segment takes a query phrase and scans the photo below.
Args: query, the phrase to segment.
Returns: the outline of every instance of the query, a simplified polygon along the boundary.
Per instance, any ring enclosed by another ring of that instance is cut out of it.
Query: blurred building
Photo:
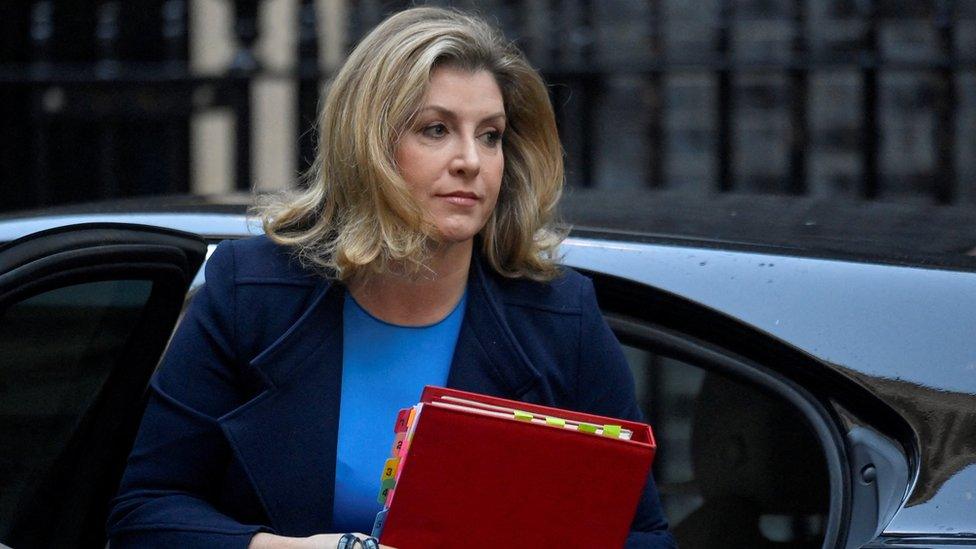
[[[861,200],[964,204],[976,203],[976,0],[551,0],[541,1],[472,0],[428,3],[475,9],[503,27],[547,76],[559,116],[571,186],[670,189],[702,196],[716,192],[774,193]],[[189,192],[208,194],[250,189],[275,189],[294,185],[312,154],[312,122],[319,91],[356,39],[388,13],[412,3],[371,0],[44,0],[5,3],[0,9],[0,211],[110,197]]]

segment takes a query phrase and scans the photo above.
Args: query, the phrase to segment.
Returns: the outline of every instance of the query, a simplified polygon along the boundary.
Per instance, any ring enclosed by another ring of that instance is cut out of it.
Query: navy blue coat
[[[146,412],[109,518],[108,532],[114,547],[245,547],[258,530],[296,537],[331,531],[341,372],[341,330],[343,287],[300,267],[285,250],[263,236],[219,245],[206,265],[206,283],[193,300],[152,383]],[[572,271],[548,284],[499,277],[474,258],[469,275],[467,305],[448,379],[449,387],[634,420],[642,417],[635,401],[633,380],[617,342],[601,317],[590,280]],[[648,480],[627,547],[673,547],[652,479]]]

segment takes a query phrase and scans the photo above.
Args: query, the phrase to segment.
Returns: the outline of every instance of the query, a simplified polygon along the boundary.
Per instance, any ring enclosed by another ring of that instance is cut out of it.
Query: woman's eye
[[[482,134],[481,139],[487,146],[494,147],[498,145],[502,138],[502,132],[493,130]]]
[[[447,132],[447,127],[443,124],[438,123],[436,124],[432,124],[423,128],[422,133],[425,137],[436,138],[443,137]]]

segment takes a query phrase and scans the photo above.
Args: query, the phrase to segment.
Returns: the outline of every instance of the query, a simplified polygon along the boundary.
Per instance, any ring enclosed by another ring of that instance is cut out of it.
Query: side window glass
[[[109,280],[60,287],[25,299],[0,312],[0,447],[5,449],[0,455],[0,534],[7,532],[20,509],[43,480],[44,475],[68,447],[82,419],[97,397],[104,383],[117,364],[130,336],[138,325],[151,293],[153,282],[144,280]]]
[[[823,451],[815,434],[797,410],[784,399],[761,389],[694,365],[625,345],[625,350],[635,378],[639,402],[654,431],[659,448],[653,471],[673,533],[681,548],[734,547],[822,547],[829,506],[829,477]]]

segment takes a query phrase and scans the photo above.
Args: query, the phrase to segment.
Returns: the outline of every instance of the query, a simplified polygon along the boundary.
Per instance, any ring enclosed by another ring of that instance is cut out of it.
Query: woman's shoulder
[[[509,278],[493,275],[500,294],[500,300],[507,306],[532,309],[560,314],[579,314],[586,309],[593,291],[592,283],[589,278],[568,267],[560,267],[558,276],[549,281],[540,281],[524,278]]]
[[[206,273],[209,280],[217,276],[232,281],[236,284],[257,283],[273,284],[277,282],[289,285],[313,285],[321,281],[322,277],[313,270],[303,265],[296,256],[292,248],[276,243],[263,234],[235,240],[225,240],[220,242],[208,260]]]

